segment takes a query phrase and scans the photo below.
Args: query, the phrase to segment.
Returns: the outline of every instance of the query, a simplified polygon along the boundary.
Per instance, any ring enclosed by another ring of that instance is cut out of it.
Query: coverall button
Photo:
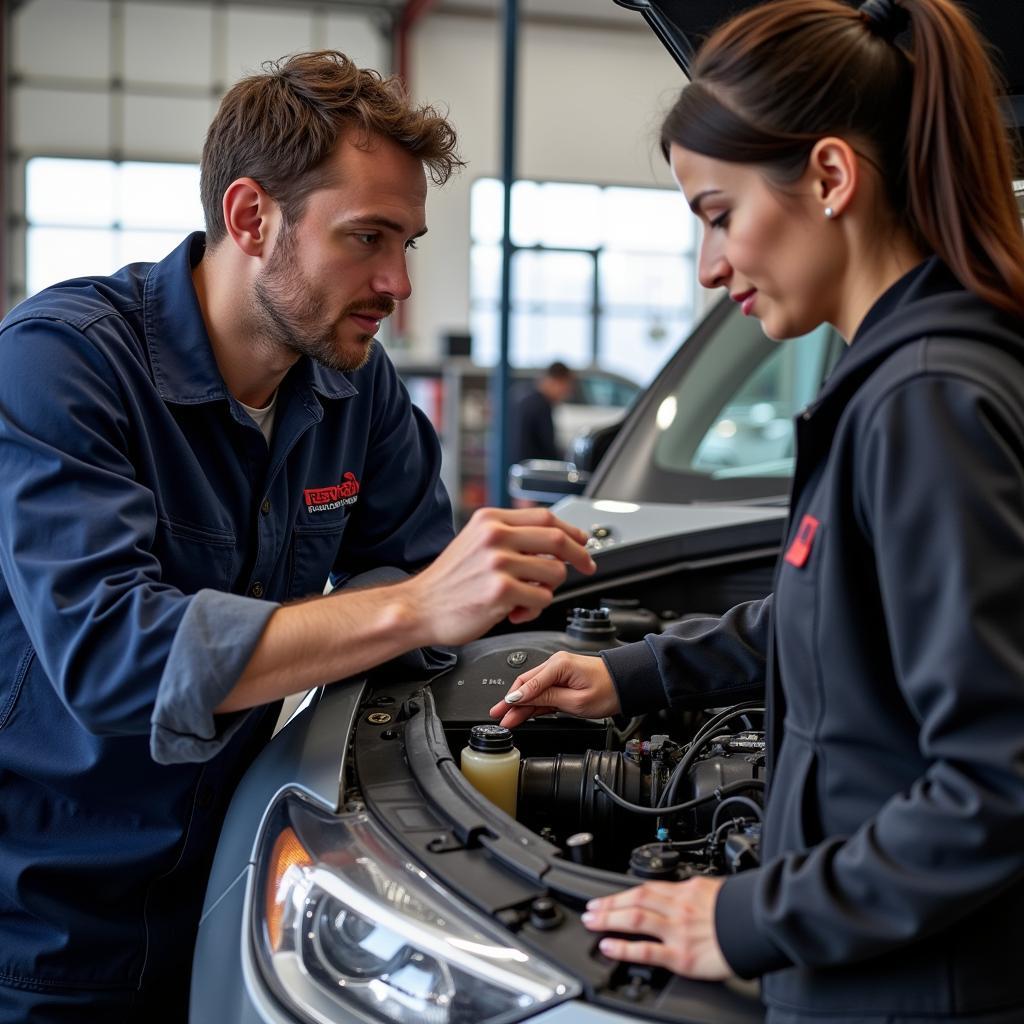
[[[259,581],[255,581],[250,588],[250,593],[253,597],[260,598],[264,595],[264,585]]]
[[[261,505],[260,509],[262,516],[266,516],[270,513],[271,505],[269,498],[265,498]]]

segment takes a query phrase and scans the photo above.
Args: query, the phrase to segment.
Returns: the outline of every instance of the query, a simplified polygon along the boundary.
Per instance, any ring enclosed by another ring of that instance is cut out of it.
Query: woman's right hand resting
[[[608,670],[600,657],[559,652],[540,665],[520,675],[504,698],[489,711],[491,718],[500,718],[500,724],[510,728],[516,727],[536,715],[560,710],[582,717],[599,718],[617,714],[621,709],[617,693]]]

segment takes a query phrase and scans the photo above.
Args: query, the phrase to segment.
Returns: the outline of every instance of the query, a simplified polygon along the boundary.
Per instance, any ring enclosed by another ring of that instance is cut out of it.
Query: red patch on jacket
[[[360,483],[352,472],[345,472],[341,483],[337,485],[307,489],[303,492],[305,501],[311,511],[322,511],[326,507],[336,507],[341,504],[353,504],[360,490]]]
[[[786,562],[798,568],[802,568],[806,563],[810,555],[815,534],[820,524],[819,520],[812,516],[806,514],[801,521],[795,537],[784,556]]]

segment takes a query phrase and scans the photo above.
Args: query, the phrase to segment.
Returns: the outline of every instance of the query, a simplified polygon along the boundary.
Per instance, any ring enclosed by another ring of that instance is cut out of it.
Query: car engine
[[[662,711],[629,721],[580,719],[561,714],[538,716],[514,730],[514,742],[521,755],[515,818],[561,850],[565,859],[646,879],[678,880],[696,873],[729,874],[758,865],[765,773],[764,706],[752,700],[733,706],[683,712]],[[455,667],[432,681],[431,689],[448,744],[456,761],[474,725],[489,722],[488,711],[520,675],[562,649],[587,656],[660,630],[682,618],[671,612],[661,616],[632,602],[602,601],[600,608],[571,610],[564,633],[550,631],[492,636],[463,647]]]

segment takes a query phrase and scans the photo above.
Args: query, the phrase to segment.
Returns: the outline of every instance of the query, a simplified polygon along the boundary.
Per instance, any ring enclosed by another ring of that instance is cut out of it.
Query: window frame
[[[587,320],[586,336],[590,342],[587,357],[582,363],[563,353],[557,357],[578,367],[596,366],[623,373],[622,367],[606,362],[603,333],[616,317],[638,317],[653,312],[652,321],[681,322],[679,332],[665,330],[662,341],[663,363],[671,357],[675,342],[692,330],[702,311],[697,276],[699,230],[695,225],[687,241],[675,248],[638,248],[600,243],[595,245],[511,244],[513,271],[510,280],[515,281],[514,260],[526,253],[561,253],[585,255],[591,260],[589,297],[586,308],[572,311],[575,301],[569,302],[569,315],[579,315]],[[602,258],[609,254],[646,258],[677,258],[683,260],[687,285],[682,288],[678,305],[668,307],[640,299],[634,303],[610,301],[602,292]],[[500,311],[500,294],[487,298],[474,291],[474,255],[484,250],[501,249],[501,239],[480,238],[474,230],[474,205],[477,188],[483,183],[501,188],[501,180],[483,175],[470,188],[470,219],[469,250],[470,272],[468,308],[471,326],[476,314],[483,313],[498,315]],[[680,205],[685,202],[676,190],[655,186],[527,178],[517,178],[512,187],[523,183],[541,186],[580,186],[597,189],[603,196],[613,190],[644,191],[672,196]],[[548,310],[566,316],[566,309],[549,300],[513,295],[510,302],[513,325],[517,316],[542,313]],[[510,352],[510,363],[515,366],[540,366],[550,362],[550,357],[527,355],[525,359]],[[489,353],[481,352],[477,332],[472,330],[472,360],[481,365],[494,365]],[[659,363],[637,382],[645,385],[657,374]]]
[[[136,177],[151,169],[158,178],[169,168],[186,171],[196,178],[195,209],[188,214],[201,216],[198,188],[199,164],[194,162],[170,160],[117,160],[101,157],[60,156],[39,154],[26,159],[23,170],[25,195],[24,220],[24,254],[25,266],[24,285],[26,297],[69,277],[67,272],[38,277],[34,269],[33,243],[45,233],[55,231],[88,234],[95,240],[100,234],[110,240],[110,261],[106,264],[92,252],[82,263],[82,274],[90,276],[113,273],[129,263],[162,259],[191,231],[205,229],[203,219],[189,225],[184,218],[154,216],[152,222],[126,216],[120,201],[124,193],[119,178]],[[41,215],[33,174],[42,165],[91,165],[112,169],[109,211],[77,220],[57,214],[51,216]],[[131,255],[125,249],[125,239],[147,235],[155,237],[153,247]],[[166,190],[152,187],[153,195],[166,194]],[[150,191],[144,186],[136,192],[146,193]],[[159,237],[161,245],[154,244]]]

